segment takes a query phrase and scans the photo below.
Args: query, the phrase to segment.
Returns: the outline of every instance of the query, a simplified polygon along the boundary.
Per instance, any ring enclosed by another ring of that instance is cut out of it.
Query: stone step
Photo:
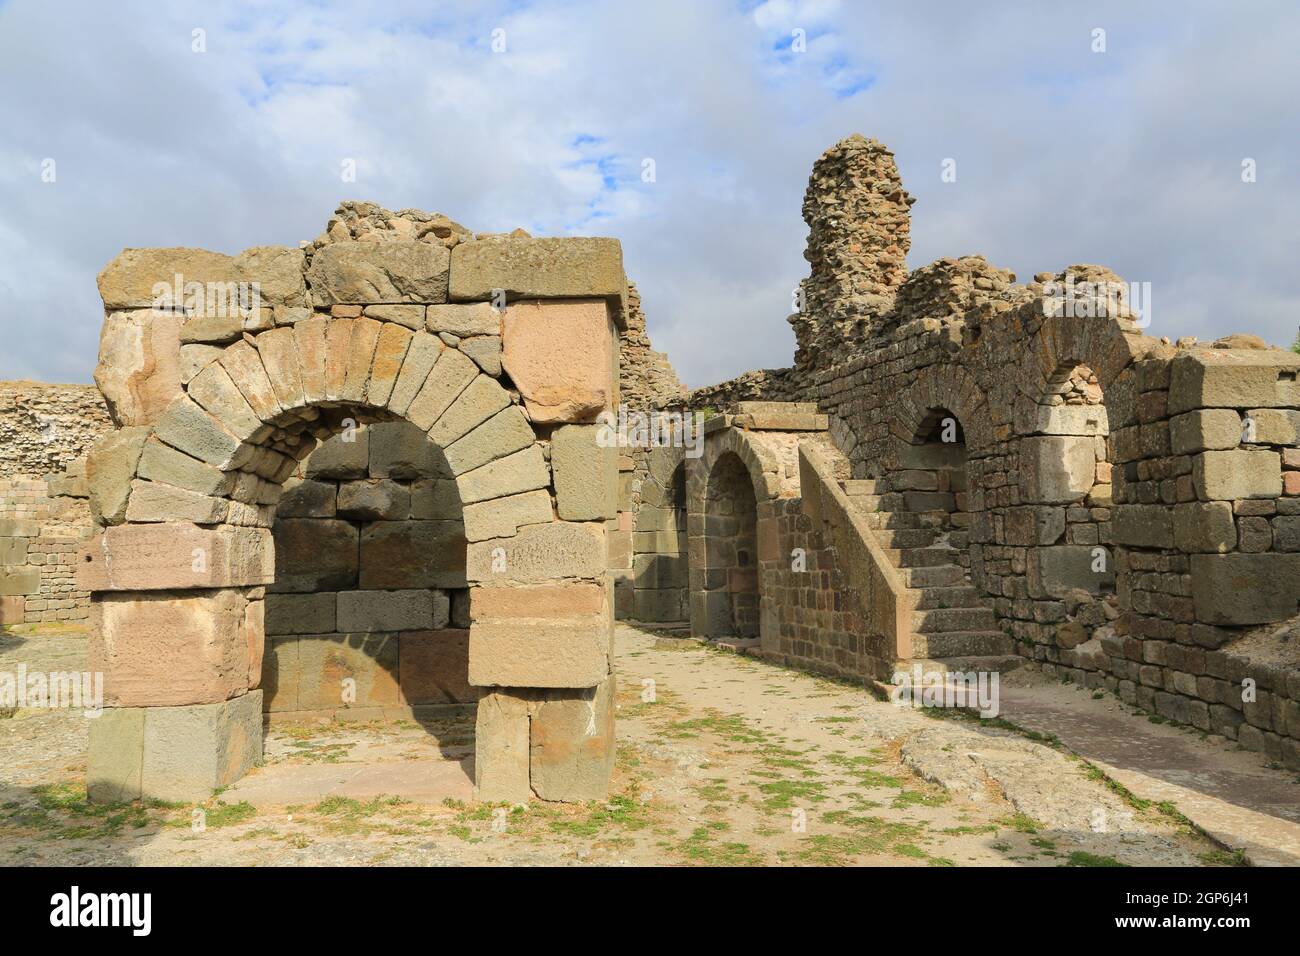
[[[967,608],[980,606],[982,599],[979,590],[963,582],[955,585],[929,585],[915,588],[919,594],[915,610],[927,610],[943,608]]]
[[[876,534],[877,539],[881,546],[890,549],[907,549],[928,547],[934,543],[937,532],[931,529],[911,528],[880,529]]]
[[[996,616],[991,608],[979,606],[975,607],[953,607],[914,611],[912,615],[912,624],[914,632],[931,634],[941,632],[992,630],[996,628]]]
[[[923,567],[950,564],[955,565],[958,553],[954,548],[944,546],[921,548],[885,549],[885,553],[896,566],[905,568],[910,567]]]
[[[941,658],[914,658],[909,661],[900,661],[895,667],[896,671],[911,671],[914,666],[920,664],[923,673],[988,672],[1004,673],[1017,669],[1025,663],[1026,659],[1016,655],[997,655],[995,656],[956,656]]]
[[[856,496],[850,496],[851,505],[860,513],[865,514],[874,514],[879,512],[880,508],[881,496],[872,494],[865,494]]]
[[[899,568],[905,586],[916,589],[953,586],[965,584],[965,570],[957,564]]]
[[[949,658],[953,657],[1014,655],[1014,641],[1004,633],[996,630],[958,631],[929,634],[914,634],[912,638],[913,653],[919,657],[930,658]]]

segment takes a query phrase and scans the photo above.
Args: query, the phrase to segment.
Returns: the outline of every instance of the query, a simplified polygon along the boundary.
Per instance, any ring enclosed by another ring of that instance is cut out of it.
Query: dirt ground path
[[[87,719],[69,712],[20,710],[0,720],[0,864],[384,865],[797,865],[1002,866],[1228,864],[1234,858],[1165,808],[1131,799],[1088,764],[991,723],[942,718],[872,699],[866,691],[622,625],[617,636],[619,750],[610,799],[583,806],[484,807],[441,792],[461,793],[474,731],[471,719],[441,723],[327,724],[272,729],[267,738],[267,765],[202,806],[145,804],[104,807],[87,803],[82,785]],[[0,669],[84,667],[85,635],[0,635]],[[284,804],[295,786],[342,780],[323,798]],[[438,761],[451,792],[429,782],[431,762]],[[392,769],[376,777],[376,762]]]

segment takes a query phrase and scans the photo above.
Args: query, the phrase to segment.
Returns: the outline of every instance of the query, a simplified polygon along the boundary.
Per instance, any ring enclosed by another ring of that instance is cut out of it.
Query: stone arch
[[[483,799],[556,799],[584,799],[606,784],[612,753],[612,716],[604,521],[613,514],[614,451],[599,447],[596,425],[562,424],[538,434],[517,399],[454,342],[392,320],[309,314],[295,323],[249,334],[223,347],[186,381],[152,424],[121,428],[97,450],[96,491],[105,528],[83,553],[78,577],[93,596],[92,666],[104,672],[108,712],[92,736],[88,785],[96,799],[198,799],[241,776],[261,755],[260,675],[264,650],[265,587],[275,579],[272,525],[282,484],[321,441],[361,423],[407,421],[424,432],[445,458],[461,504],[467,544],[466,573],[471,592],[469,683],[487,689],[476,735],[476,784]],[[551,713],[563,726],[569,698],[610,720],[575,768],[571,748],[551,759],[538,754],[560,738],[529,745],[529,726]]]
[[[930,418],[936,409],[947,409],[960,421],[968,452],[983,452],[993,442],[992,427],[987,399],[975,378],[962,368],[955,365],[929,366],[921,371],[894,404],[891,432],[898,441],[895,446],[896,461],[901,455],[903,444],[919,444],[931,423]]]
[[[1150,349],[1155,342],[1134,329],[1132,324],[1113,317],[1080,317],[1061,315],[1043,317],[1041,325],[1027,344],[1018,379],[1020,390],[1025,395],[1035,399],[1046,392],[1053,377],[1062,369],[1084,364],[1095,370],[1102,389],[1106,390],[1132,362]]]

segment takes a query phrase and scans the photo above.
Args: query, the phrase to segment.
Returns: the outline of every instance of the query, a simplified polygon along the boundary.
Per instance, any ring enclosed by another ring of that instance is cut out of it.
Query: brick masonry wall
[[[1300,357],[1243,334],[1210,344],[1147,337],[1122,294],[1114,303],[1085,296],[1066,312],[1050,283],[1122,283],[1111,271],[1090,264],[1038,275],[1026,285],[978,256],[941,259],[900,279],[897,254],[906,252],[906,196],[884,147],[855,136],[828,151],[814,168],[804,206],[813,274],[805,284],[808,308],[791,317],[799,347],[793,369],[752,373],[690,394],[695,408],[744,399],[817,402],[856,478],[882,479],[882,508],[928,510],[940,478],[914,460],[938,414],[951,414],[964,430],[967,486],[952,504],[954,533],[966,526],[970,574],[1021,653],[1074,680],[1109,688],[1151,712],[1227,736],[1297,767],[1296,732],[1300,727],[1300,658],[1286,640],[1300,602],[1297,515],[1300,511],[1300,396],[1295,383]]]
[[[89,593],[77,588],[72,575],[76,550],[93,530],[87,499],[84,456],[95,439],[112,429],[102,397],[94,386],[56,385],[23,381],[0,383],[0,624],[47,623],[85,620],[89,611]]]

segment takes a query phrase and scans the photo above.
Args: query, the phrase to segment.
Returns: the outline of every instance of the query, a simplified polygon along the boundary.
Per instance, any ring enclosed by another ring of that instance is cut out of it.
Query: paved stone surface
[[[1098,700],[1082,688],[1052,682],[1029,686],[1002,686],[1002,716],[1020,726],[1058,737],[1064,746],[1099,767],[1141,799],[1170,802],[1203,830],[1233,849],[1240,848],[1254,865],[1299,865],[1300,854],[1300,781],[1295,774],[1267,767],[1263,755],[1240,750],[1232,742],[1168,724],[1157,724],[1107,694]]]

